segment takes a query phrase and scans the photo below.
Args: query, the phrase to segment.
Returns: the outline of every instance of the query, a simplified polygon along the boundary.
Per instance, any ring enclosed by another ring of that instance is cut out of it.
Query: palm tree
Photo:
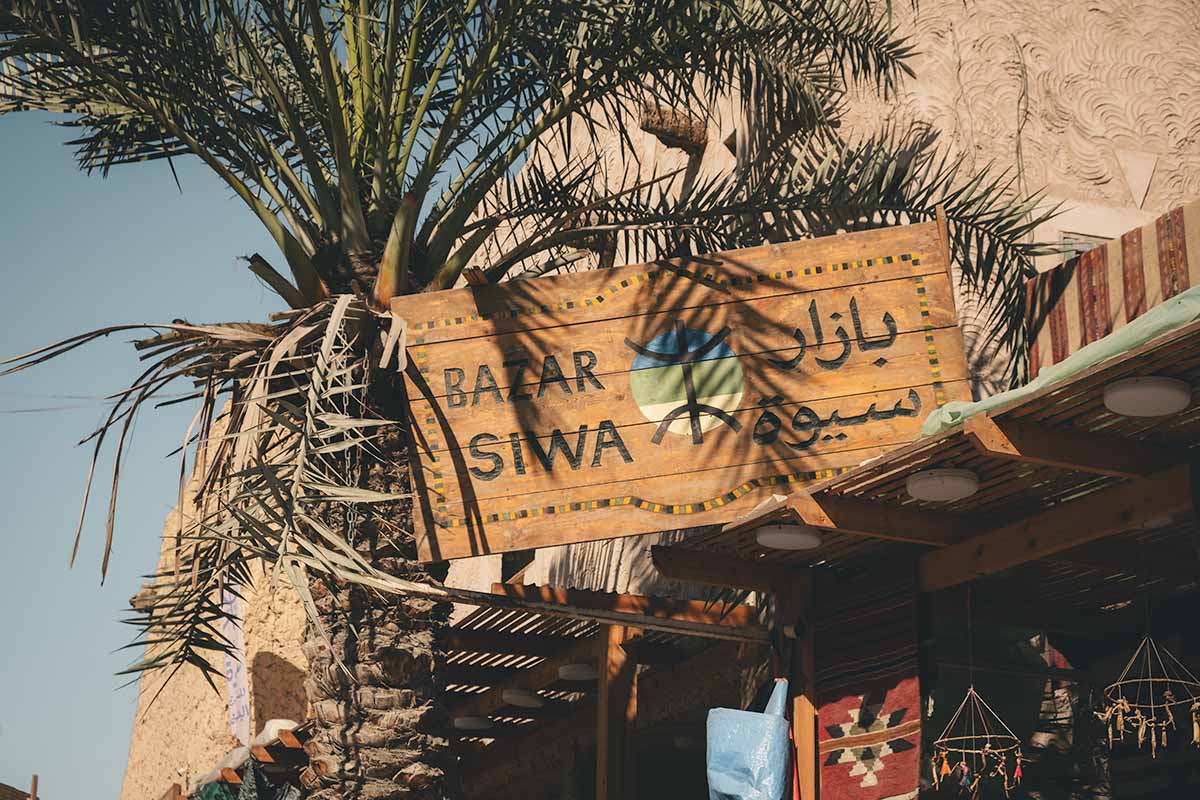
[[[90,172],[155,159],[200,158],[271,233],[283,272],[261,254],[248,255],[247,266],[292,308],[262,323],[122,325],[82,334],[7,362],[9,371],[28,368],[110,333],[135,330],[146,368],[91,437],[96,458],[115,439],[103,572],[107,568],[123,446],[136,413],[182,382],[198,409],[181,453],[192,455],[194,515],[176,530],[174,562],[157,578],[162,586],[138,620],[146,655],[133,669],[196,667],[211,674],[210,657],[229,646],[219,633],[221,590],[247,584],[255,565],[268,565],[288,578],[308,609],[309,691],[319,725],[316,760],[328,797],[440,797],[453,792],[436,678],[437,638],[454,592],[438,585],[439,572],[415,561],[405,425],[395,351],[400,328],[387,309],[394,295],[452,288],[470,267],[473,280],[499,281],[562,269],[580,248],[641,260],[929,218],[940,205],[949,215],[955,257],[970,290],[994,302],[996,320],[1014,319],[1021,306],[1019,284],[1039,249],[1025,241],[1041,217],[1006,176],[962,175],[926,131],[893,129],[852,140],[838,125],[845,96],[854,86],[886,95],[906,73],[911,52],[878,0],[356,0],[7,0],[0,8],[0,113],[47,109],[78,130],[76,158]],[[703,118],[719,99],[732,96],[757,123],[738,143],[738,170],[665,191],[677,174],[611,176],[596,146],[602,131],[620,133],[631,108],[681,109]],[[1019,326],[1000,326],[1002,341],[1015,342]]]

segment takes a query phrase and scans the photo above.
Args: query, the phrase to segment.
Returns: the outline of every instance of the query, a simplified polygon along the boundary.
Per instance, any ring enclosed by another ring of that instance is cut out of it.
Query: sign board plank
[[[970,399],[968,375],[956,318],[945,241],[937,222],[639,265],[396,298],[391,308],[409,324],[407,391],[414,442],[414,483],[421,501],[414,520],[421,558],[429,561],[725,522],[750,508],[774,489],[817,481],[915,439],[928,412],[951,399]]]

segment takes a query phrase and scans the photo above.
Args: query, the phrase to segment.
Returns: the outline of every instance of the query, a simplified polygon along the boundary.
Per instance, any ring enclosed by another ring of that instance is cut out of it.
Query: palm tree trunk
[[[323,786],[313,795],[321,800],[391,800],[395,798],[434,800],[450,796],[448,769],[451,757],[446,732],[446,718],[435,676],[443,654],[437,640],[448,621],[450,605],[421,599],[386,595],[319,577],[309,582],[325,632],[308,622],[304,649],[310,663],[306,690],[313,707],[316,727],[308,751]],[[380,570],[421,582],[432,576],[417,560],[411,522],[413,504],[407,500],[347,512],[342,508],[328,523]],[[410,492],[406,434],[394,426],[379,437],[377,456],[364,449],[357,467],[361,485],[374,490],[402,494]],[[403,412],[398,375],[374,370],[372,377],[371,406],[388,418],[401,419]]]

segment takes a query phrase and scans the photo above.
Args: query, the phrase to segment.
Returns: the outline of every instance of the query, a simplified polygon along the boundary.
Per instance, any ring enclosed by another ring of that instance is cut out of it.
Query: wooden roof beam
[[[788,497],[788,507],[800,521],[811,526],[849,535],[935,546],[946,546],[962,540],[961,531],[969,529],[969,521],[955,515],[916,510],[818,493],[799,492]]]
[[[734,534],[768,524],[797,520],[807,525],[848,535],[932,546],[944,546],[962,540],[962,531],[978,527],[968,519],[954,515],[933,513],[818,492],[799,491],[790,495],[774,495],[761,503],[746,515],[726,525],[721,532],[725,534]]]
[[[1125,438],[1077,431],[1056,429],[1019,420],[998,418],[980,414],[967,418],[963,431],[971,438],[978,449],[992,457],[1086,473],[1127,478],[1143,477],[1162,470],[1183,460],[1186,456],[1171,449]]]
[[[593,662],[597,660],[605,644],[594,635],[576,640],[554,657],[547,658],[532,667],[516,671],[483,693],[475,695],[455,708],[454,713],[459,716],[490,716],[508,705],[502,698],[503,692],[508,689],[541,690],[559,681],[558,671],[561,666],[572,663]]]
[[[450,663],[439,667],[438,673],[448,685],[474,686],[479,687],[493,686],[520,672],[525,671],[521,668],[505,666],[483,666],[466,663]]]
[[[651,552],[652,562],[660,575],[670,580],[714,586],[769,591],[782,580],[786,580],[805,570],[785,568],[768,560],[755,561],[702,551],[665,546],[653,546]]]
[[[727,609],[700,601],[659,598],[543,586],[494,583],[491,592],[523,600],[555,604],[573,608],[607,612],[612,615],[608,622],[655,631],[654,620],[669,620],[679,625],[670,632],[677,634],[745,641],[768,641],[766,628],[758,624],[759,609],[743,605]],[[648,625],[638,624],[643,620],[652,623]]]
[[[1033,561],[1048,558],[1081,545],[1129,530],[1150,527],[1173,516],[1193,510],[1192,468],[1184,464],[1062,503],[1034,516],[926,554],[920,559],[920,586],[922,591],[936,591]]]
[[[503,633],[495,631],[452,628],[444,633],[443,640],[447,649],[500,654],[539,656],[545,657],[556,653],[572,642],[572,637]]]

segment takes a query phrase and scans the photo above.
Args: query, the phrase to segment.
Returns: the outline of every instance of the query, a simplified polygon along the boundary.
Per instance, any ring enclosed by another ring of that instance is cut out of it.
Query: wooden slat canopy
[[[606,647],[601,624],[593,620],[543,614],[536,611],[482,607],[457,622],[448,633],[446,663],[441,673],[447,677],[448,703],[453,715],[489,717],[495,722],[521,726],[521,736],[534,731],[545,722],[590,705],[596,684],[561,681],[557,669],[565,664],[600,660]],[[736,632],[744,641],[766,642],[767,631],[757,624],[758,609],[747,606],[726,607],[701,601],[656,598],[555,587],[497,584],[491,588],[495,594],[578,608],[601,609],[641,616],[677,620]],[[633,661],[666,662],[683,659],[704,649],[711,639],[657,631],[639,631],[624,642],[624,649]],[[548,704],[540,710],[509,706],[502,697],[507,688],[539,692]],[[490,732],[461,732],[461,739],[474,740],[498,738]]]

